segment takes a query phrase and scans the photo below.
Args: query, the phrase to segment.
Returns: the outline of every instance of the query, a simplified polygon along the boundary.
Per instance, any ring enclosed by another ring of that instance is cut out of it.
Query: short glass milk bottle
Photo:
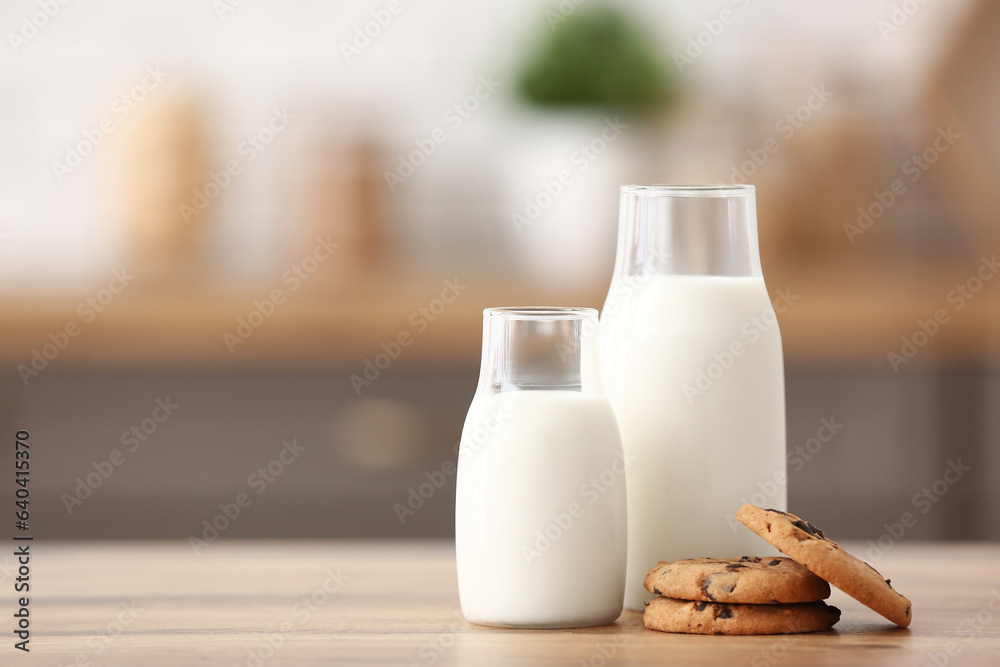
[[[456,542],[459,589],[463,615],[472,622],[492,626],[549,628],[593,626],[613,622],[622,612],[625,580],[627,530],[625,473],[627,468],[615,415],[598,382],[596,341],[597,311],[587,308],[491,308],[484,311],[483,351],[480,380],[462,434],[457,475]]]
[[[708,556],[729,557],[763,553],[760,539],[736,521],[733,513],[746,501],[784,510],[786,501],[784,376],[781,337],[762,274],[758,249],[754,187],[747,185],[728,186],[627,186],[622,188],[616,267],[600,324],[602,381],[618,417],[625,453],[634,462],[628,470],[629,544],[626,608],[641,610],[651,596],[642,586],[645,575],[659,561]]]

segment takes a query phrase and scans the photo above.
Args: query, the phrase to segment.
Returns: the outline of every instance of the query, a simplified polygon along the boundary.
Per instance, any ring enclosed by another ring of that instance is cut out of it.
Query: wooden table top
[[[835,630],[807,635],[740,637],[675,635],[644,630],[639,613],[625,612],[614,625],[579,630],[505,630],[475,626],[463,621],[459,609],[452,542],[246,542],[232,541],[215,543],[197,555],[183,542],[32,543],[30,656],[14,649],[9,620],[13,607],[14,557],[0,560],[0,609],[6,619],[0,664],[71,665],[350,665],[593,665],[823,665],[936,666],[1000,664],[1000,544],[898,544],[875,564],[914,605],[911,628],[900,630],[837,590],[830,601],[845,612]]]

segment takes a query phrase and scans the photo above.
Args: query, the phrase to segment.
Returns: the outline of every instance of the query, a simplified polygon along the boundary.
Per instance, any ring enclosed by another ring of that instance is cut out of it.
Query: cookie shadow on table
[[[836,643],[840,640],[848,640],[864,637],[866,644],[878,647],[878,644],[870,644],[872,637],[883,638],[889,641],[884,647],[898,647],[907,644],[912,637],[911,628],[902,628],[888,621],[857,619],[842,619],[834,627],[819,631],[795,633],[731,635],[663,632],[644,628],[642,612],[626,610],[612,625],[583,629],[577,631],[591,630],[606,633],[618,630],[633,630],[637,628],[647,634],[674,637],[701,637],[705,638],[718,637],[747,639],[762,643],[785,640],[807,642],[821,638]]]

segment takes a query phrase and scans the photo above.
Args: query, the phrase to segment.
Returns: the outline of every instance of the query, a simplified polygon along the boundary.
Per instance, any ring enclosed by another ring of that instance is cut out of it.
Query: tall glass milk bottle
[[[460,599],[463,615],[476,624],[513,627],[577,627],[612,623],[622,612],[626,570],[626,465],[613,409],[599,387],[596,343],[598,323],[597,311],[589,308],[492,308],[484,311],[484,340],[480,380],[462,433],[457,474],[456,547]]]
[[[752,185],[679,187],[631,186],[622,187],[616,267],[600,323],[601,370],[604,387],[617,414],[626,456],[631,462],[627,475],[629,526],[626,608],[641,609],[652,596],[642,588],[643,577],[658,561],[707,556],[722,557],[773,553],[758,537],[735,521],[734,512],[747,501],[782,510],[786,508],[784,380],[780,333],[761,272],[756,227],[755,191]]]

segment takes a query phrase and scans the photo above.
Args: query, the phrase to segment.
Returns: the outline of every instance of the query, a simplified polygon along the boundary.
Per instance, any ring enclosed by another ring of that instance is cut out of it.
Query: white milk
[[[463,615],[472,622],[498,626],[575,627],[612,623],[622,612],[625,579],[626,521],[625,461],[622,457],[618,427],[611,406],[603,395],[561,390],[555,391],[515,391],[476,397],[465,422],[457,472],[456,543],[460,597]]]
[[[603,385],[617,414],[626,454],[635,459],[628,472],[629,553],[625,607],[639,610],[651,596],[642,587],[643,577],[658,561],[707,556],[722,557],[775,553],[765,542],[735,521],[733,514],[746,501],[784,510],[786,505],[784,392],[781,338],[763,280],[758,277],[655,275],[642,278],[616,279],[601,317],[600,342]]]

